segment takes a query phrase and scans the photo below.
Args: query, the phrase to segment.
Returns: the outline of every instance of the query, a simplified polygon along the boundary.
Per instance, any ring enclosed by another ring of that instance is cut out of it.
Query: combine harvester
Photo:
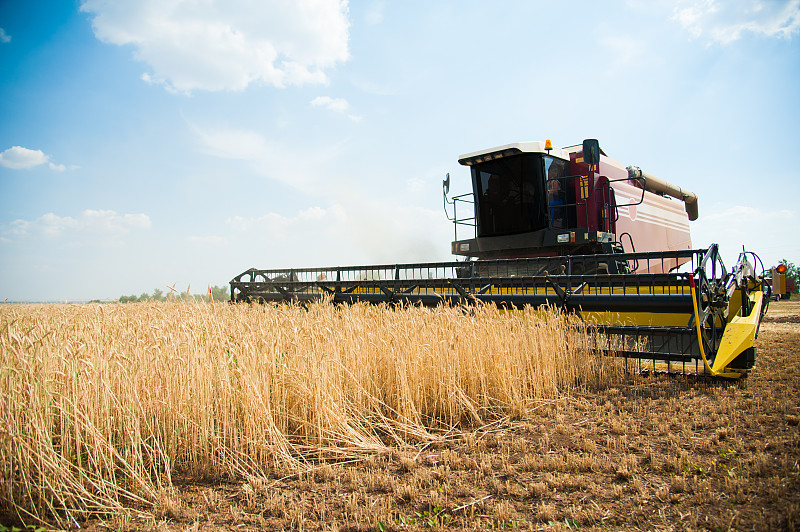
[[[579,145],[558,149],[547,142],[521,142],[463,155],[458,161],[471,169],[473,193],[449,198],[450,174],[443,183],[445,213],[455,226],[452,254],[466,257],[462,261],[341,267],[247,270],[230,281],[231,301],[306,302],[327,298],[338,303],[405,303],[426,305],[492,303],[504,308],[553,307],[577,314],[594,330],[614,354],[639,361],[637,368],[739,378],[754,367],[756,355],[754,342],[769,299],[769,286],[747,258],[760,262],[754,254],[742,252],[733,270],[727,271],[715,244],[705,249],[691,249],[689,221],[698,219],[697,195],[631,166],[627,167],[607,157],[592,138]],[[458,238],[467,229],[470,238]]]

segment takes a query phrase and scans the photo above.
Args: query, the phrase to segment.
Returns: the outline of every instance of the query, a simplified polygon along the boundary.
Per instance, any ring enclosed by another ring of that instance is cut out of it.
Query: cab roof
[[[469,166],[490,160],[521,153],[544,153],[563,160],[569,161],[569,152],[560,148],[553,148],[549,150],[545,150],[545,142],[541,141],[529,141],[523,142],[513,143],[469,153],[462,155],[458,158],[458,162],[463,165]]]

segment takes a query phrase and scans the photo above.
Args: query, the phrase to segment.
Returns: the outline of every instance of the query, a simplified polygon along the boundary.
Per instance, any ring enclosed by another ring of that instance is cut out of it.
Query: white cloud
[[[341,206],[336,205],[328,209],[315,206],[298,211],[296,215],[289,217],[275,213],[268,213],[259,217],[247,218],[237,216],[227,219],[226,223],[233,229],[239,232],[257,231],[274,239],[289,239],[294,240],[298,234],[310,234],[321,231],[341,223],[346,219],[347,215]]]
[[[411,178],[406,180],[406,186],[409,192],[413,194],[420,194],[425,193],[428,189],[428,182],[420,178],[416,177]]]
[[[7,43],[11,41],[11,37],[7,34],[3,28],[0,28],[0,43]]]
[[[183,0],[134,0],[111,2],[100,0],[84,0],[80,10],[93,14],[92,25],[97,38],[106,43],[134,46],[136,58],[148,64],[153,71],[142,76],[146,82],[163,84],[169,90],[186,93],[195,90],[242,90],[255,83],[263,83],[279,87],[309,83],[327,83],[324,70],[349,58],[348,42],[349,36],[348,6],[346,0],[261,1],[237,0],[209,0],[202,2]]]
[[[29,169],[47,163],[50,158],[40,150],[33,150],[19,146],[14,146],[0,153],[0,165],[13,169]]]
[[[353,198],[340,198],[341,202],[326,207],[312,206],[288,216],[272,212],[258,217],[234,217],[226,220],[235,240],[249,242],[258,241],[261,249],[270,250],[268,263],[258,265],[265,268],[284,267],[318,267],[336,264],[351,265],[362,263],[389,263],[429,261],[446,257],[449,226],[440,223],[442,217],[437,211],[375,199],[368,201],[354,192]]]
[[[198,244],[205,246],[218,246],[227,245],[228,243],[224,237],[212,235],[210,236],[201,236],[195,235],[188,238],[189,243]]]
[[[705,35],[713,42],[727,44],[739,39],[747,32],[768,37],[789,38],[800,30],[800,0],[776,0],[772,1],[730,0],[723,2],[716,0],[684,0],[673,8],[673,19],[679,22],[695,39]]]
[[[14,238],[23,238],[40,236],[47,237],[76,236],[121,236],[135,230],[148,230],[151,226],[150,218],[144,214],[119,214],[112,210],[96,210],[86,209],[77,217],[66,216],[62,217],[52,213],[45,214],[34,220],[29,221],[20,219],[12,221],[8,226],[0,226],[0,235],[7,239]]]
[[[749,225],[755,225],[777,223],[784,223],[790,220],[794,215],[793,211],[787,209],[763,211],[757,208],[750,206],[731,206],[719,211],[713,212],[703,218],[706,222],[723,224],[730,227],[736,227],[738,221],[745,221]]]
[[[383,1],[377,1],[371,3],[367,8],[365,15],[365,22],[369,25],[377,25],[382,23],[384,18],[383,11],[385,6]]]
[[[256,132],[218,127],[209,127],[207,128],[195,128],[202,145],[209,154],[227,159],[246,160],[259,160],[273,150],[265,138]]]
[[[47,163],[50,169],[56,171],[66,171],[66,165],[52,163],[49,156],[45,154],[40,150],[33,150],[19,146],[14,146],[0,153],[0,165],[12,169],[29,169]]]
[[[627,70],[635,68],[647,63],[649,59],[648,56],[646,43],[632,37],[624,35],[603,35],[599,42],[609,50],[607,55],[609,62],[607,69],[608,75],[616,75]]]
[[[343,98],[334,98],[327,96],[320,96],[315,98],[310,102],[313,107],[322,107],[331,111],[347,115],[351,120],[360,121],[362,117],[347,113],[349,109],[349,104],[347,100]]]
[[[342,98],[333,98],[326,96],[315,97],[311,102],[311,106],[320,106],[336,112],[346,112],[349,107],[348,102]]]
[[[202,150],[210,155],[221,158],[244,161],[252,165],[254,170],[265,177],[279,181],[298,189],[304,189],[314,173],[307,171],[303,169],[314,157],[299,154],[289,146],[268,140],[257,132],[220,127],[194,127],[195,131],[198,136]]]
[[[245,161],[250,164],[255,172],[267,178],[277,180],[298,190],[310,193],[322,194],[337,185],[331,182],[329,160],[337,154],[348,139],[338,139],[333,145],[321,147],[312,147],[306,144],[294,145],[284,141],[268,139],[257,132],[216,126],[192,126],[198,137],[201,149],[208,154],[222,158]]]

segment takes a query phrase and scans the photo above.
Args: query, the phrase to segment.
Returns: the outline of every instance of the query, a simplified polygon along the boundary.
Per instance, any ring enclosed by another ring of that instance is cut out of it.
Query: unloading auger
[[[471,168],[473,192],[448,199],[449,177],[443,182],[445,211],[456,227],[452,253],[468,257],[466,261],[338,267],[246,270],[231,281],[231,301],[292,302],[304,303],[326,299],[338,304],[359,302],[425,305],[490,303],[508,309],[551,307],[578,315],[597,335],[597,349],[636,361],[638,368],[739,378],[755,366],[756,352],[754,343],[769,300],[770,289],[756,254],[742,252],[734,268],[727,271],[716,244],[704,249],[691,249],[688,221],[698,218],[697,195],[632,167],[627,168],[605,156],[596,140],[587,140],[582,146],[554,149],[549,141],[511,144],[462,156],[458,161]],[[471,230],[470,238],[459,240],[458,233],[466,227]],[[470,205],[468,217],[458,217],[458,208]]]

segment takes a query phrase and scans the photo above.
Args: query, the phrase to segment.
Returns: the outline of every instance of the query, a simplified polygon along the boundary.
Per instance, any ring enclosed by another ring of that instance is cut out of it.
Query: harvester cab
[[[697,196],[644,172],[637,167],[626,167],[606,156],[595,139],[588,139],[582,145],[553,149],[551,141],[516,143],[462,155],[458,162],[470,168],[473,192],[449,198],[445,195],[445,211],[455,227],[455,239],[451,245],[452,254],[470,258],[485,259],[607,254],[642,251],[689,250],[691,246],[688,222],[697,218]],[[628,273],[638,269],[638,265],[612,261],[600,266],[610,273]],[[671,198],[678,198],[684,202],[685,208]],[[669,262],[670,269],[681,265]]]
[[[697,218],[697,195],[632,166],[626,167],[606,155],[596,140],[590,139],[578,145],[555,149],[550,141],[521,142],[461,155],[459,162],[470,169],[472,193],[449,197],[450,175],[443,182],[444,209],[456,228],[451,252],[464,259],[449,262],[285,269],[248,269],[230,282],[232,301],[305,302],[327,299],[337,304],[358,302],[427,305],[488,303],[511,309],[548,306],[578,315],[595,334],[596,349],[632,360],[637,368],[735,378],[744,375],[755,366],[755,338],[768,301],[769,286],[747,258],[756,255],[744,253],[728,272],[714,243],[705,249],[692,249],[688,222]]]

